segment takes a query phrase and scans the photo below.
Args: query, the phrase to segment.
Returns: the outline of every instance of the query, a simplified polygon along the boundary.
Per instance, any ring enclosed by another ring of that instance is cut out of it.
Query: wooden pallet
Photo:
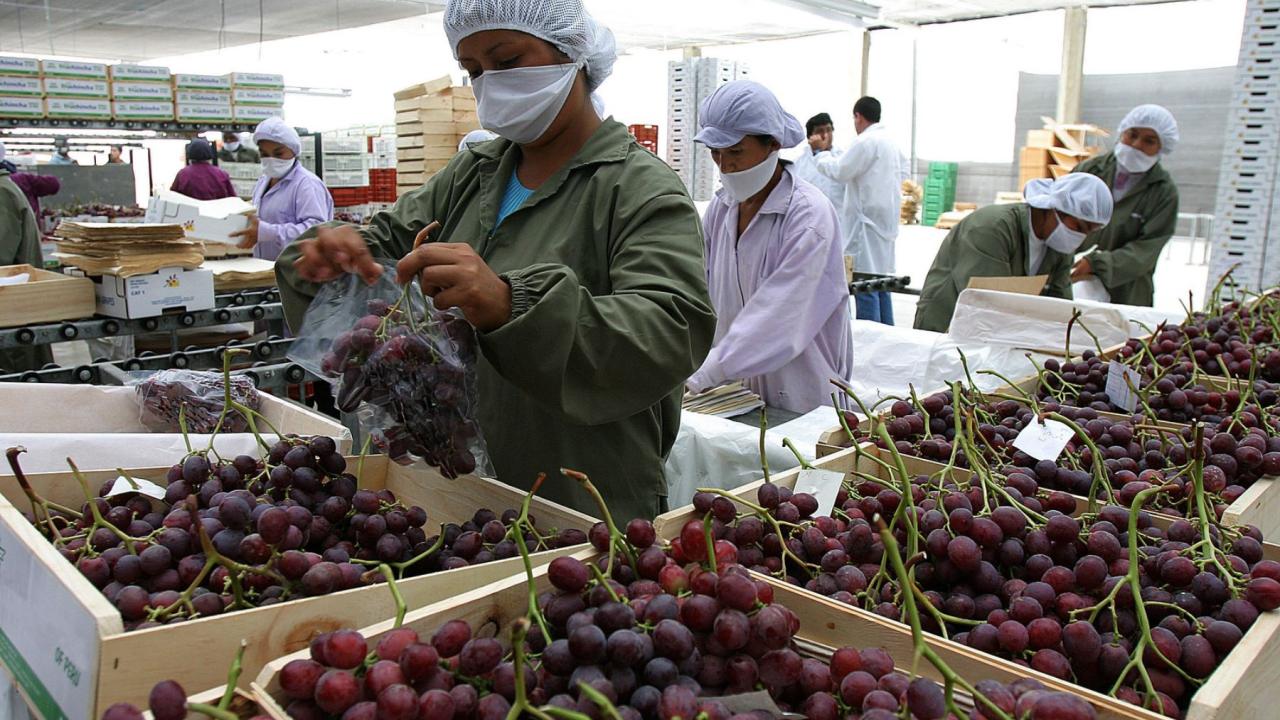
[[[29,504],[12,478],[0,478],[0,548],[4,548],[4,562],[0,564],[0,618],[24,617],[40,625],[38,637],[24,644],[12,636],[20,668],[6,667],[31,698],[43,688],[61,710],[37,712],[37,717],[97,717],[114,702],[130,702],[143,708],[153,683],[169,678],[178,679],[188,692],[199,692],[226,683],[227,668],[242,639],[248,640],[241,685],[245,687],[269,660],[305,647],[314,635],[341,627],[363,627],[395,614],[392,596],[383,584],[127,633],[118,610],[22,516]],[[451,481],[430,470],[399,466],[381,455],[364,458],[360,487],[390,490],[406,503],[427,508],[429,524],[466,521],[482,506],[497,511],[518,507],[525,493],[496,481],[470,476]],[[519,557],[411,578],[397,583],[411,609],[452,597],[521,572]],[[84,497],[70,472],[30,475],[31,484],[48,499],[79,508]],[[535,496],[531,510],[542,527],[589,529],[595,519]],[[129,469],[130,474],[164,485],[168,468]],[[536,553],[533,560],[539,565],[587,545]],[[92,489],[117,475],[115,471],[84,472]],[[174,653],[175,643],[200,649],[199,653]],[[53,665],[55,647],[61,650],[64,667]],[[359,461],[351,457],[349,467],[354,474]],[[11,661],[13,656],[0,652],[0,660]],[[15,634],[7,622],[2,628],[5,633]]]
[[[928,662],[915,662],[910,627],[770,579],[774,589],[774,601],[792,610],[800,618],[799,643],[805,654],[824,658],[841,645],[860,648],[882,647],[894,658],[896,668],[909,675],[914,667],[919,674],[939,682],[942,678]],[[511,623],[525,614],[529,596],[526,578],[519,576],[407,614],[404,624],[426,637],[446,622],[457,618],[469,622],[477,635],[497,637],[507,643]],[[1009,683],[1020,678],[1033,677],[1052,689],[1075,693],[1090,703],[1103,720],[1155,720],[1158,716],[1038,672],[982,653],[936,636],[928,636],[925,642],[956,672],[972,682],[987,678]],[[283,710],[284,698],[279,682],[279,671],[291,660],[310,657],[306,650],[270,662],[261,672],[252,687],[261,711],[276,720],[288,720]],[[394,627],[389,620],[361,630],[371,644]],[[545,566],[533,573],[538,591],[550,588]],[[596,559],[599,554],[593,550],[577,554],[582,559]]]

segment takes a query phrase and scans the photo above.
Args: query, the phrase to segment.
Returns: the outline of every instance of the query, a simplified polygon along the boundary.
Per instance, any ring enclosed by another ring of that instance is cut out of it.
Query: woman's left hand
[[[470,245],[463,243],[448,243],[432,242],[419,245],[397,264],[397,281],[402,285],[418,275],[423,293],[432,298],[437,309],[459,308],[470,323],[483,332],[495,330],[511,319],[511,287],[492,270]]]
[[[1085,257],[1076,262],[1071,271],[1071,281],[1075,282],[1087,279],[1093,275],[1093,270],[1089,258]]]
[[[249,224],[245,229],[231,233],[229,237],[240,237],[242,238],[236,246],[240,249],[252,249],[257,243],[258,239],[259,219],[255,214],[249,217]]]

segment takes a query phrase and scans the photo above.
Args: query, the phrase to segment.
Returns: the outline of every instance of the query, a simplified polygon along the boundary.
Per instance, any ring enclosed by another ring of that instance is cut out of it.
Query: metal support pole
[[[1059,80],[1056,118],[1059,123],[1072,124],[1080,122],[1081,112],[1081,96],[1083,81],[1083,64],[1086,38],[1087,12],[1086,7],[1069,7],[1064,10],[1063,50]]]
[[[914,180],[917,163],[917,133],[918,77],[918,29],[912,31],[911,93],[911,120],[910,143],[910,171]]]
[[[871,48],[872,36],[870,31],[864,30],[862,34],[862,44],[861,67],[860,88],[859,97],[863,97],[869,95],[869,64]]]

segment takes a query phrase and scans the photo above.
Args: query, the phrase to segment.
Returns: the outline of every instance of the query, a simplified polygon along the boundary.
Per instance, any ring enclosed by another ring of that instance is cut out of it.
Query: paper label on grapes
[[[1068,426],[1060,422],[1047,418],[1043,423],[1038,421],[1024,428],[1014,440],[1013,446],[1017,449],[1038,460],[1056,460],[1060,455],[1074,434],[1073,430]]]
[[[112,486],[104,497],[108,498],[132,492],[136,492],[158,500],[165,499],[165,489],[145,479],[139,478],[127,478],[123,476],[118,476]]]
[[[844,473],[814,468],[807,468],[800,471],[793,492],[803,492],[814,496],[818,504],[816,515],[830,515],[835,505],[836,500],[844,480]]]
[[[82,592],[87,599],[98,594],[97,604],[107,605],[105,599],[59,555],[52,545],[33,530],[13,508],[0,508],[0,661],[37,711],[37,715],[47,720],[96,717],[103,708],[94,711],[99,655],[99,634],[121,633],[119,621],[112,627],[99,627],[92,612],[76,594]],[[62,577],[50,571],[55,564],[65,565],[74,576]],[[0,679],[9,680],[1,672]]]
[[[1140,377],[1136,371],[1117,361],[1110,361],[1108,365],[1108,373],[1105,390],[1112,404],[1123,409],[1128,412],[1135,412],[1139,399],[1132,388],[1138,388],[1140,384]]]

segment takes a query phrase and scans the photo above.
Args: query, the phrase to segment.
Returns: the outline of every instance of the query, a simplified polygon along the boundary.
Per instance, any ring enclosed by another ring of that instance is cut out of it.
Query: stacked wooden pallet
[[[446,76],[432,81],[416,84],[395,93],[396,129],[396,162],[397,194],[402,195],[421,186],[434,174],[445,167],[456,153],[460,141],[467,133],[480,127],[476,110],[476,101],[471,87],[453,86],[451,78]]]

